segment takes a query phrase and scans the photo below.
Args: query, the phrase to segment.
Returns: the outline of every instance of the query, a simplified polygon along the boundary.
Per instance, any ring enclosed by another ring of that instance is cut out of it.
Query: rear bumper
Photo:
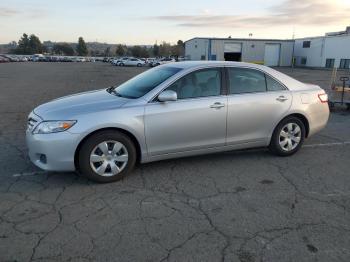
[[[309,136],[311,136],[316,133],[323,129],[327,124],[328,122],[330,113],[328,103],[322,103],[320,107],[319,105],[317,108],[317,110],[312,110],[312,111],[309,115]]]
[[[26,141],[29,152],[28,152],[30,159],[35,165],[44,170],[53,171],[74,171],[75,169],[74,157],[76,149],[78,145],[80,134],[72,134],[68,132],[64,132],[49,134],[34,134],[27,130],[26,133]]]

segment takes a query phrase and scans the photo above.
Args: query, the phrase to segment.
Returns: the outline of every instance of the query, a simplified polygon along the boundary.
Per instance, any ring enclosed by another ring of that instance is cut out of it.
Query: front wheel
[[[270,142],[269,149],[272,153],[281,156],[289,156],[295,153],[299,150],[302,145],[304,141],[306,132],[305,131],[305,127],[303,123],[299,118],[293,117],[288,117],[281,121],[275,129]]]
[[[79,153],[79,167],[82,174],[94,181],[104,183],[118,181],[130,173],[134,167],[136,162],[136,151],[135,146],[129,137],[123,133],[116,131],[103,131],[90,136],[83,144]]]

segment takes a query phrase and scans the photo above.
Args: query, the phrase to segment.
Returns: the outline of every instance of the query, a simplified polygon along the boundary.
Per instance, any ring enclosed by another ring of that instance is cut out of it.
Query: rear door
[[[258,70],[247,68],[239,68],[227,67],[228,89],[228,105],[227,128],[227,144],[237,144],[255,142],[266,144],[268,141],[276,124],[289,109],[292,101],[292,96],[285,86],[270,76]]]
[[[153,101],[146,105],[145,110],[145,134],[148,151],[150,155],[156,155],[194,150],[212,147],[224,146],[225,142],[226,132],[227,97],[223,95],[221,86],[222,80],[222,68],[210,68],[192,72],[173,83],[165,90],[172,90],[177,92],[178,97],[177,101],[161,102]]]

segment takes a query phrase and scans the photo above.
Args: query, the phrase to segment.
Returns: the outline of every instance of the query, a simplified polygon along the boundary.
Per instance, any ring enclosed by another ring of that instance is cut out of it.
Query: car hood
[[[34,109],[34,113],[40,117],[45,120],[75,120],[75,117],[87,113],[113,109],[120,107],[129,101],[129,99],[118,97],[109,93],[104,89],[102,90],[98,90],[81,93],[76,94],[63,97],[53,100],[47,103],[41,105]]]

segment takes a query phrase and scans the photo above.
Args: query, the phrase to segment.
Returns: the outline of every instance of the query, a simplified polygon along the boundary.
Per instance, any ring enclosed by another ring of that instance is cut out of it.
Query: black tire
[[[139,64],[137,64],[137,67],[141,67],[142,66],[139,62]]]
[[[120,66],[124,66],[124,63],[120,63]]]
[[[304,123],[298,118],[296,117],[291,116],[284,119],[278,124],[273,133],[270,143],[269,148],[270,152],[276,155],[286,157],[284,156],[289,156],[295,154],[301,147],[305,139],[306,131]],[[300,141],[295,148],[289,151],[285,151],[280,144],[280,135],[283,127],[290,123],[295,124],[299,126],[300,128]]]
[[[137,157],[137,154],[135,146],[131,139],[125,134],[121,132],[117,131],[110,130],[106,130],[94,134],[85,141],[81,147],[79,153],[79,170],[81,174],[85,176],[89,179],[101,183],[105,183],[112,182],[120,180],[126,176],[131,172],[135,165]],[[90,155],[95,147],[99,144],[105,141],[109,141],[111,140],[117,141],[121,143],[126,147],[128,154],[128,158],[127,163],[123,170],[119,173],[115,175],[111,176],[102,176],[96,173],[92,168],[90,164]]]

